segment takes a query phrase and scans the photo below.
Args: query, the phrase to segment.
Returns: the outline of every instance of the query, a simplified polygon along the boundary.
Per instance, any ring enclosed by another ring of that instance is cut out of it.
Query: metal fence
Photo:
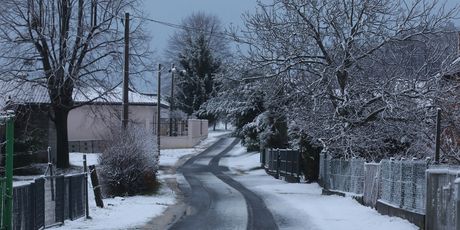
[[[25,185],[14,187],[13,191],[14,195],[13,225],[14,229],[22,230],[37,229],[63,224],[65,219],[69,219],[73,220],[85,216],[85,185],[86,181],[83,173],[74,175],[46,177],[37,179],[32,183]]]
[[[413,212],[421,213],[421,214],[425,213],[425,202],[426,180],[425,172],[428,166],[427,161],[406,161],[382,160],[380,163],[380,180],[381,184],[380,188],[380,199],[385,202],[399,208]]]
[[[320,181],[323,187],[327,189],[353,193],[363,196],[363,202],[367,205],[374,207],[379,200],[391,205],[411,212],[424,213],[425,209],[425,200],[426,180],[425,171],[428,166],[427,161],[405,161],[383,160],[379,163],[367,163],[362,159],[351,159],[347,160],[341,159],[328,159],[325,154],[321,154],[320,159]]]
[[[13,229],[39,229],[44,227],[44,210],[42,210],[44,206],[44,197],[42,196],[44,189],[44,179],[38,179],[34,181],[36,182],[26,185],[18,186],[13,188]]]
[[[324,187],[330,190],[335,190],[347,192],[357,194],[363,194],[364,186],[364,165],[365,161],[362,159],[351,159],[347,160],[341,159],[329,159],[323,154],[322,154],[320,162],[322,169],[320,172],[320,179]]]
[[[459,179],[457,179],[460,175],[459,169],[450,169],[447,167],[434,166],[427,171],[426,212],[426,229],[451,230],[456,230],[460,229],[460,196]]]
[[[298,182],[300,179],[301,170],[300,172],[301,165],[300,154],[299,150],[285,149],[265,149],[261,155],[261,162],[268,173],[273,176],[277,178],[281,177],[290,182]]]

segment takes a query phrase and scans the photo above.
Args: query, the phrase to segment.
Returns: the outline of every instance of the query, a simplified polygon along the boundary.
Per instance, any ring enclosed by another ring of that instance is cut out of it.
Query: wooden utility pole
[[[160,63],[158,66],[157,90],[157,131],[157,139],[158,157],[160,154],[160,139],[161,125],[160,121],[161,115],[161,67],[162,67]]]
[[[128,99],[129,75],[129,13],[125,13],[125,24],[124,41],[125,45],[124,52],[124,67],[123,88],[123,97],[122,108],[123,106],[122,123],[123,129],[126,129],[128,124],[129,109],[128,105],[129,103]]]

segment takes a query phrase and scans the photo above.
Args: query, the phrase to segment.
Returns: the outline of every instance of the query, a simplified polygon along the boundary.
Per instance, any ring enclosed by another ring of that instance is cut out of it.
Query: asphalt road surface
[[[237,144],[240,140],[233,138],[222,138],[203,152],[187,161],[187,162],[177,170],[183,174],[187,182],[180,183],[179,186],[184,193],[185,201],[189,211],[169,229],[262,229],[266,230],[278,228],[272,215],[265,205],[262,199],[226,174],[227,168],[218,165],[219,160]]]

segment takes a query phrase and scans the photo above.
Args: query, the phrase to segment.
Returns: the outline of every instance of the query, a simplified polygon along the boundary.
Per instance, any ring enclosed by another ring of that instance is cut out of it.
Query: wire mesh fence
[[[84,174],[76,174],[65,176],[53,176],[40,178],[29,184],[15,187],[13,190],[14,194],[13,227],[19,230],[40,229],[57,225],[63,224],[66,219],[74,220],[85,216],[85,201],[86,197],[85,188],[85,179]]]
[[[320,179],[324,187],[330,190],[335,190],[357,194],[363,194],[364,186],[364,159],[351,159],[347,160],[343,159],[328,159],[323,153],[320,161]]]
[[[383,201],[394,206],[410,211],[420,213],[425,213],[425,202],[426,180],[425,172],[428,166],[426,161],[404,161],[382,160],[380,163],[381,173],[380,182],[381,180],[380,199]]]
[[[333,159],[327,158],[325,154],[321,154],[320,159],[320,182],[324,188],[331,190],[346,192],[363,195],[363,202],[367,205],[374,207],[379,200],[395,207],[414,212],[421,213],[425,213],[425,202],[426,180],[425,171],[428,165],[426,161],[405,161],[383,160],[379,163],[367,163],[362,159]]]

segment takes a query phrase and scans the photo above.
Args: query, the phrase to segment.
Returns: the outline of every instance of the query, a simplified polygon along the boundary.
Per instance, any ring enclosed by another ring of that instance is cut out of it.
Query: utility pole
[[[174,78],[175,66],[173,63],[171,66],[171,96],[169,110],[169,124],[170,136],[172,136],[174,135],[173,126],[173,117],[172,119],[174,108]]]
[[[161,117],[161,67],[162,67],[160,63],[158,66],[158,72],[157,85],[158,83],[157,90],[157,131],[157,139],[158,157],[160,154],[160,139],[161,125],[160,121]]]
[[[123,97],[122,108],[123,106],[122,123],[123,129],[126,129],[128,125],[129,107],[128,108],[129,100],[128,102],[129,73],[129,13],[125,13],[125,21],[124,42],[125,45],[124,50],[124,67],[123,88]]]

